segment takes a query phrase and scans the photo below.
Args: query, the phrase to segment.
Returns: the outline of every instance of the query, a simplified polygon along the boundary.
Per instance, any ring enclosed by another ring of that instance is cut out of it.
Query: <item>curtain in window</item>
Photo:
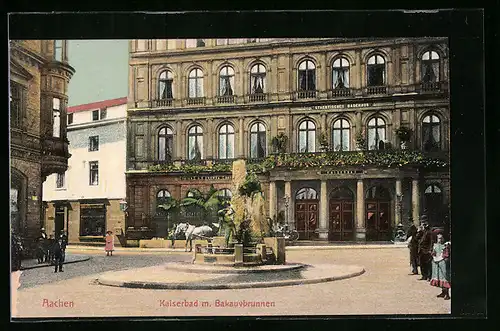
[[[301,91],[307,90],[306,73],[305,71],[299,71],[299,87]]]
[[[60,126],[60,112],[55,110],[53,112],[53,137],[59,138],[61,129]]]
[[[164,136],[160,136],[158,139],[158,158],[160,161],[164,161],[166,158],[166,137]]]
[[[189,139],[189,159],[192,160],[201,160],[203,157],[202,150],[203,152],[203,141],[202,136],[190,136]]]
[[[220,88],[220,95],[223,96],[228,96],[233,95],[233,90],[231,85],[233,85],[231,83],[233,76],[223,76],[221,77]]]
[[[385,66],[383,65],[372,65],[368,67],[368,85],[373,86],[380,86],[384,85]]]
[[[258,137],[258,147],[257,149],[258,153],[258,157],[264,157],[265,155],[266,136],[264,132],[259,132]]]
[[[162,80],[159,81],[160,99],[162,100],[167,98],[166,87],[166,81]]]
[[[166,99],[173,99],[173,81],[171,80],[167,80],[165,85],[166,89],[166,91],[165,95]]]
[[[385,128],[377,127],[373,127],[368,129],[368,146],[370,150],[374,150],[379,149],[380,145],[379,144],[380,141],[385,141]]]
[[[315,131],[313,130],[311,131],[307,131],[308,135],[308,141],[307,152],[311,152],[311,153],[316,151],[315,146]]]
[[[220,134],[219,137],[219,157],[220,159],[224,159],[228,158],[227,156],[227,152],[226,148],[227,144],[226,134]]]
[[[166,152],[165,150],[166,158],[167,160],[171,160],[172,156],[173,146],[173,137],[170,135],[168,135],[166,140]]]
[[[196,78],[189,78],[188,90],[189,98],[195,98],[197,95],[197,82]]]
[[[439,80],[439,62],[433,61],[423,61],[423,76],[422,78],[423,82],[427,83],[436,82]]]
[[[334,88],[349,88],[349,80],[348,69],[335,68],[333,71],[333,84]]]
[[[203,78],[197,78],[196,83],[196,91],[197,97],[203,97]]]
[[[264,87],[265,82],[264,77],[263,75],[256,75],[252,77],[251,82],[251,88],[252,94],[259,94],[264,93],[265,85]]]
[[[307,89],[313,91],[316,89],[315,86],[315,70],[308,70],[307,73]]]
[[[299,151],[300,153],[304,153],[307,152],[307,132],[305,131],[300,131],[299,134]]]

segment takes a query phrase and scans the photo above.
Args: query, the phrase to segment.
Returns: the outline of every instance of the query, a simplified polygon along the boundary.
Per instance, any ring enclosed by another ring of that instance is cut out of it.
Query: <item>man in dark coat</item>
[[[49,262],[49,237],[46,232],[44,228],[41,228],[40,233],[38,240],[41,244],[42,247],[40,248],[42,249],[44,253],[44,257],[42,257],[42,259],[44,258],[45,262]]]
[[[412,275],[417,275],[418,273],[418,242],[420,238],[420,232],[417,238],[417,227],[413,224],[409,227],[408,234],[408,238],[412,237],[411,238],[408,245],[410,252],[410,263],[412,270],[411,276]]]
[[[59,239],[55,245],[54,249],[55,265],[55,271],[56,273],[59,269],[59,272],[63,272],[63,268],[62,268],[65,257],[65,246],[61,237]]]
[[[419,261],[421,268],[421,276],[420,280],[429,280],[430,282],[431,277],[432,267],[431,263],[432,257],[432,236],[430,228],[427,220],[423,219],[421,222],[423,228],[422,232],[422,236],[419,241],[418,246],[418,251]]]

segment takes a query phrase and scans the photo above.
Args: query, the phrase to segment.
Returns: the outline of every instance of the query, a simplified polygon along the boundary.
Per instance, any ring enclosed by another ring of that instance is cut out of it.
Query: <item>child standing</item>
[[[112,253],[114,249],[114,238],[111,230],[106,232],[105,241],[105,246],[106,256],[112,256]]]

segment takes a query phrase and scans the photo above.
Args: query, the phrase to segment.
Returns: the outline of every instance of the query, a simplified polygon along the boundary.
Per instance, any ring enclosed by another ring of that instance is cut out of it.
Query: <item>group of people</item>
[[[444,240],[444,234],[440,231],[432,232],[426,217],[424,215],[420,221],[420,225],[418,228],[413,224],[408,231],[408,247],[410,250],[410,263],[412,270],[411,275],[419,275],[418,267],[420,267],[421,280],[429,281],[430,285],[438,287],[443,291],[436,296],[445,300],[450,300],[449,291],[451,287],[450,267],[451,249],[451,238],[447,241]]]
[[[41,235],[37,238],[38,242],[38,245],[36,253],[37,258],[39,263],[47,262],[53,264],[55,267],[55,272],[63,272],[63,265],[65,258],[65,253],[67,242],[67,236],[65,232],[61,231],[57,239],[53,238],[56,236],[52,235],[48,236],[43,227],[40,234]]]

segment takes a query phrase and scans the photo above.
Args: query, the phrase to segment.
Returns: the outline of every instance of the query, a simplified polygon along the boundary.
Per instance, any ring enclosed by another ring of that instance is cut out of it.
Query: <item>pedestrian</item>
[[[49,262],[49,256],[50,244],[49,237],[46,232],[45,230],[46,229],[42,227],[40,230],[39,242],[41,242],[42,243],[43,257],[42,259],[46,261],[44,262]]]
[[[431,277],[431,266],[432,254],[431,256],[432,250],[432,235],[429,226],[428,222],[424,219],[422,219],[422,235],[419,241],[418,246],[418,250],[419,262],[421,270],[421,276],[420,280],[426,280],[430,281]]]
[[[431,280],[430,285],[440,287],[443,291],[436,297],[442,297],[446,300],[450,300],[449,289],[451,288],[449,267],[448,262],[450,255],[451,242],[444,243],[443,235],[440,232],[437,236],[437,242],[433,246],[432,254],[433,258],[431,264],[432,262],[432,276]]]
[[[417,227],[413,224],[409,227],[408,234],[408,246],[410,254],[410,265],[412,270],[411,275],[418,275],[418,242],[419,238],[417,235]]]
[[[60,237],[59,239],[55,245],[53,251],[54,251],[55,265],[55,272],[63,272],[63,265],[65,258],[65,250],[62,239]]]
[[[106,256],[112,256],[112,253],[114,249],[114,238],[111,230],[106,232],[105,241],[105,246]]]

